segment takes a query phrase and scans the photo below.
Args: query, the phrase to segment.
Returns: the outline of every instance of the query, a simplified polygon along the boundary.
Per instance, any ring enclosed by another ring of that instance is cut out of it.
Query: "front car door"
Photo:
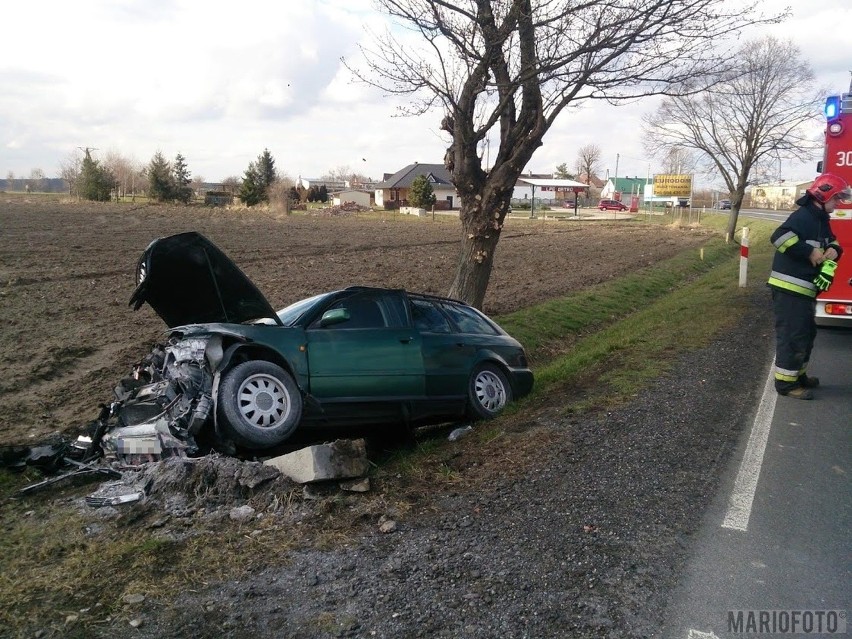
[[[350,319],[323,327],[318,317],[306,329],[307,356],[310,379],[310,393],[323,403],[402,401],[421,398],[424,394],[424,375],[420,336],[410,325],[405,307],[404,295],[401,291],[361,290],[337,300],[323,310],[345,309]]]

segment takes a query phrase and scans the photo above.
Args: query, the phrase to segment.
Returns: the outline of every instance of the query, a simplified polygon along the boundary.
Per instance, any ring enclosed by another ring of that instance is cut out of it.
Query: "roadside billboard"
[[[689,198],[692,193],[692,174],[654,174],[653,191],[655,196],[659,196],[685,198]]]

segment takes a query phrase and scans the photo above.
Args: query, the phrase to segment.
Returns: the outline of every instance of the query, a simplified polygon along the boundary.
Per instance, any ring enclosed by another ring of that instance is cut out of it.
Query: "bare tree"
[[[662,168],[664,173],[673,174],[693,174],[700,170],[700,164],[695,152],[691,149],[676,145],[664,149],[666,153],[662,162]]]
[[[34,191],[41,192],[46,190],[47,183],[46,176],[43,170],[39,168],[33,168],[28,179],[28,186]]]
[[[515,183],[558,116],[568,107],[588,99],[604,99],[613,102],[649,95],[681,92],[686,79],[701,78],[711,85],[728,66],[730,51],[716,49],[712,44],[755,23],[769,21],[755,14],[755,4],[737,5],[722,0],[516,0],[377,0],[377,6],[417,35],[401,43],[390,30],[375,39],[374,45],[362,49],[368,63],[366,72],[350,67],[360,79],[392,94],[410,95],[413,100],[405,112],[418,115],[438,106],[445,114],[440,127],[451,138],[444,160],[459,194],[463,232],[460,256],[449,294],[481,308],[492,269],[494,255]],[[488,136],[500,143],[496,154],[491,150],[492,167],[484,168],[479,149]]]
[[[577,165],[578,173],[583,180],[589,181],[592,176],[596,175],[600,164],[602,153],[600,148],[594,144],[589,144],[579,148],[577,156]]]
[[[135,195],[136,188],[143,188],[147,181],[141,176],[142,163],[134,158],[129,158],[114,150],[109,150],[103,162],[104,167],[114,175],[116,180],[117,196]]]
[[[66,158],[60,162],[60,177],[65,180],[69,188],[69,194],[79,196],[79,192],[78,188],[80,175],[82,166],[82,156],[78,150],[73,150]]]
[[[820,144],[809,136],[808,125],[817,119],[824,92],[813,87],[813,71],[792,42],[766,37],[744,44],[738,56],[736,69],[732,70],[724,83],[701,95],[667,99],[655,113],[645,118],[645,127],[653,149],[662,150],[675,148],[692,149],[704,155],[720,175],[731,195],[732,206],[727,229],[728,236],[733,237],[745,191],[753,176],[766,177],[770,168],[784,158],[802,158],[817,153]]]
[[[351,188],[356,188],[361,185],[370,181],[369,177],[354,171],[347,165],[342,165],[328,171],[325,175],[321,176],[321,179],[326,180],[347,182]]]
[[[222,184],[225,189],[235,195],[239,190],[242,183],[242,178],[238,176],[228,176],[222,180]]]
[[[352,173],[351,168],[347,165],[342,165],[331,169],[324,174],[320,179],[332,181],[346,181]]]

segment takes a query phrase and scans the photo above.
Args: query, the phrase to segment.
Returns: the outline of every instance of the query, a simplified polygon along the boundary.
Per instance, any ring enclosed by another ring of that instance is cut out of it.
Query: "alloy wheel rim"
[[[481,406],[490,412],[494,412],[500,409],[505,405],[506,399],[506,392],[503,384],[501,380],[497,375],[490,371],[482,371],[477,376],[474,382],[474,392]]]
[[[274,428],[281,424],[288,415],[291,402],[289,394],[285,386],[276,377],[265,374],[257,374],[249,377],[241,384],[238,393],[238,409],[243,419],[253,426],[261,428]]]

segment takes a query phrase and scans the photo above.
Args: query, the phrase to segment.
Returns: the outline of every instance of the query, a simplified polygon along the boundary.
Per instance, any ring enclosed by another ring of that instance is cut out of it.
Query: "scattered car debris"
[[[460,427],[455,429],[450,433],[448,437],[448,441],[454,442],[464,437],[473,431],[473,426],[467,425],[468,426]]]
[[[85,476],[104,476],[112,478],[121,478],[121,473],[111,468],[97,465],[79,462],[67,457],[62,457],[62,463],[74,469],[64,472],[47,479],[27,486],[18,490],[16,494],[22,496],[36,491],[47,486],[52,485],[64,480]]]
[[[85,498],[86,504],[92,507],[97,508],[108,506],[115,506],[123,504],[132,503],[139,501],[144,497],[144,493],[140,490],[135,492],[129,493],[112,497],[103,497],[89,496]]]

